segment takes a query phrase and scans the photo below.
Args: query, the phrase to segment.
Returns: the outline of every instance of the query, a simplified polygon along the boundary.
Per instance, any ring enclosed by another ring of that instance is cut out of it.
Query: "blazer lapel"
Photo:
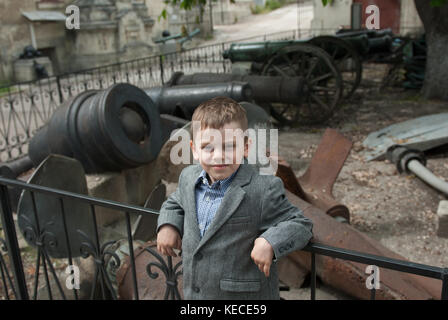
[[[245,191],[241,187],[249,183],[252,175],[252,166],[246,163],[242,163],[237,173],[234,177],[226,192],[218,209],[209,227],[200,241],[195,251],[199,250],[219,229],[235,212],[243,199],[245,195]],[[196,224],[199,234],[199,228],[197,225],[197,217],[196,219]],[[196,216],[196,207],[194,212]]]
[[[196,209],[195,187],[195,183],[202,169],[198,164],[196,168],[193,172],[191,177],[188,177],[186,188],[186,198],[191,200],[187,202],[186,207],[187,207],[184,213],[185,214],[185,218],[190,220],[192,228],[191,232],[196,245],[200,242],[201,238],[200,237],[200,231],[197,218]]]

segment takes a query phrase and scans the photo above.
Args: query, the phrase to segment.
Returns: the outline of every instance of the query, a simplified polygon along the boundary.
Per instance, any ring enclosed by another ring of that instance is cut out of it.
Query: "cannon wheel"
[[[342,77],[333,62],[330,56],[323,50],[315,46],[306,44],[296,44],[283,48],[273,55],[264,65],[262,71],[262,75],[292,77],[299,76],[304,78],[304,84],[302,90],[302,94],[303,98],[295,104],[286,104],[272,103],[270,107],[271,115],[283,125],[302,124],[314,124],[321,123],[329,119],[333,114],[341,97],[343,89]]]
[[[343,99],[348,99],[354,92],[360,84],[362,77],[362,62],[358,53],[351,44],[344,40],[333,36],[317,36],[307,42],[318,47],[319,47],[327,52],[333,59],[338,70],[340,71],[343,81],[344,90],[342,96]]]

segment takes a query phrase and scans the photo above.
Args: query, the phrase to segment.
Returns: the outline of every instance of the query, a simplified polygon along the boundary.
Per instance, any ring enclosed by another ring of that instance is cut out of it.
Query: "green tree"
[[[427,50],[427,57],[424,83],[422,91],[425,98],[433,98],[437,99],[448,100],[448,11],[448,0],[415,0],[415,5],[424,26],[426,36]]]

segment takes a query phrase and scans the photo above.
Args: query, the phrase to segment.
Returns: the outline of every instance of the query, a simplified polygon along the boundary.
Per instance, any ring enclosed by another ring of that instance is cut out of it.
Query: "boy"
[[[275,261],[279,258],[305,246],[312,236],[312,222],[303,215],[301,210],[294,206],[286,199],[283,184],[280,178],[270,175],[260,175],[252,165],[241,160],[248,157],[247,120],[245,110],[236,102],[228,98],[218,97],[201,104],[195,111],[192,118],[192,139],[190,143],[193,155],[200,164],[190,165],[182,170],[176,191],[168,197],[162,206],[158,220],[157,249],[164,255],[177,256],[173,249],[182,249],[183,267],[183,287],[185,299],[279,299],[278,278]],[[210,132],[221,133],[222,141],[218,139]],[[230,131],[236,134],[225,134]]]

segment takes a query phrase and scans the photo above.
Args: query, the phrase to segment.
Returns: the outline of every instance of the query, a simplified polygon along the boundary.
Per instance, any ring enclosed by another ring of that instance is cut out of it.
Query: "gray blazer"
[[[201,240],[196,214],[195,193],[195,182],[202,169],[199,164],[188,166],[182,170],[176,191],[163,203],[158,220],[157,231],[163,224],[170,224],[178,229],[182,238],[183,280],[184,299],[279,299],[278,276],[275,260],[293,251],[302,249],[312,237],[312,222],[302,214],[301,210],[290,203],[286,198],[282,179],[272,175],[260,175],[253,166],[245,162],[234,177],[207,231]],[[273,246],[275,258],[268,279],[258,268],[250,256],[256,238],[262,236]]]

